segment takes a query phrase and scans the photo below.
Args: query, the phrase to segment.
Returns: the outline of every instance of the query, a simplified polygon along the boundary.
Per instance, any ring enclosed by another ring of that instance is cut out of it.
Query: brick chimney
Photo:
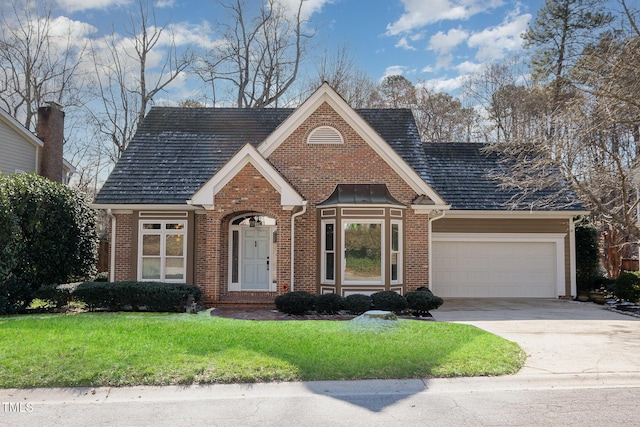
[[[62,182],[63,172],[63,153],[64,131],[64,120],[65,114],[62,105],[52,102],[47,102],[47,106],[38,107],[38,120],[36,128],[36,132],[39,139],[43,140],[44,146],[40,158],[40,175],[41,175],[53,181]]]

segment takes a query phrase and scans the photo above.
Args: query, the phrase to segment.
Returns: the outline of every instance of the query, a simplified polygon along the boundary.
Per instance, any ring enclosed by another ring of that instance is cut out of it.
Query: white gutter
[[[116,217],[112,214],[112,210],[110,208],[106,210],[108,215],[111,219],[111,244],[109,268],[109,282],[115,282],[115,264],[116,242]]]
[[[444,217],[447,211],[442,209],[440,216],[430,217],[428,221],[428,285],[429,289],[433,289],[432,276],[433,267],[432,269],[433,261],[432,263],[433,254],[432,256],[433,251],[432,236],[432,222],[436,220],[440,219]]]
[[[290,257],[290,285],[289,289],[292,293],[294,290],[294,268],[295,270],[294,264],[295,260],[294,256],[295,228],[295,218],[306,213],[307,205],[307,201],[302,201],[302,211],[295,213],[291,216],[290,249],[291,250]]]

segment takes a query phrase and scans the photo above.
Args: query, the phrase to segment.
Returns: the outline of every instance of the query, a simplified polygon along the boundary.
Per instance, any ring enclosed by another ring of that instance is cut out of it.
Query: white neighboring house
[[[36,173],[54,181],[68,184],[70,176],[75,172],[75,168],[67,161],[62,156],[64,136],[64,111],[57,105],[52,103],[39,108],[38,115],[37,136],[27,129],[8,113],[0,108],[0,172],[5,175],[16,173]]]

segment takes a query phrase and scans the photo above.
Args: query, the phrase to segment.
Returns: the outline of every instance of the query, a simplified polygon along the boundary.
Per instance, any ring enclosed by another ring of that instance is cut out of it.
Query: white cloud
[[[480,63],[476,63],[468,61],[464,61],[456,66],[455,68],[459,73],[464,74],[472,74],[478,72],[482,69],[484,65]]]
[[[174,6],[175,4],[175,0],[159,0],[155,3],[155,7],[158,8],[170,8]]]
[[[452,55],[441,55],[437,57],[436,64],[436,69],[448,69],[450,65],[453,60],[454,59]]]
[[[432,88],[436,92],[454,92],[458,90],[463,86],[465,77],[461,75],[453,78],[438,78],[425,81],[424,83],[427,87]]]
[[[413,51],[417,50],[416,48],[409,44],[407,37],[401,37],[395,45],[395,47],[400,48],[405,50],[409,50]]]
[[[422,0],[401,0],[405,11],[403,15],[394,23],[387,25],[387,35],[397,35],[414,31],[428,25],[444,20],[465,20],[480,12],[497,7],[503,4],[503,0],[432,0],[428,1]]]
[[[124,6],[130,4],[132,0],[57,0],[58,5],[66,11],[71,12],[81,11],[93,9],[105,9],[110,7],[119,6]]]
[[[440,55],[448,53],[467,39],[469,35],[468,31],[458,28],[451,28],[446,34],[440,31],[431,37],[429,41],[429,45],[428,49],[436,51]]]
[[[325,4],[332,3],[334,0],[305,0],[302,6],[301,14],[303,19],[308,19],[315,13],[320,12]],[[298,8],[301,0],[279,0],[281,4],[285,6],[292,13],[297,13]]]
[[[528,24],[532,17],[529,13],[521,15],[509,15],[501,25],[488,28],[469,37],[468,46],[472,48],[477,48],[476,59],[480,61],[494,60],[504,58],[508,52],[516,51],[521,49],[522,43],[521,34],[526,31]]]
[[[408,67],[399,65],[394,65],[386,68],[385,71],[384,75],[381,80],[389,76],[400,75],[404,75],[407,71],[408,73]]]

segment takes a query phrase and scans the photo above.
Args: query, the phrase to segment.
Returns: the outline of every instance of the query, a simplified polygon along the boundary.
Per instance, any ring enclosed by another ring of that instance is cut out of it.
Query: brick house
[[[481,155],[480,144],[422,144],[410,109],[353,109],[326,83],[296,109],[250,109],[153,107],[95,200],[94,207],[108,210],[111,216],[110,280],[150,280],[193,283],[202,288],[206,304],[271,302],[279,294],[293,290],[345,295],[390,290],[404,293],[426,285],[443,297],[567,297],[575,294],[575,252],[573,246],[573,218],[584,213],[579,205],[558,201],[558,206],[541,210],[505,208],[512,195],[488,177],[488,168],[497,167],[496,157]]]

